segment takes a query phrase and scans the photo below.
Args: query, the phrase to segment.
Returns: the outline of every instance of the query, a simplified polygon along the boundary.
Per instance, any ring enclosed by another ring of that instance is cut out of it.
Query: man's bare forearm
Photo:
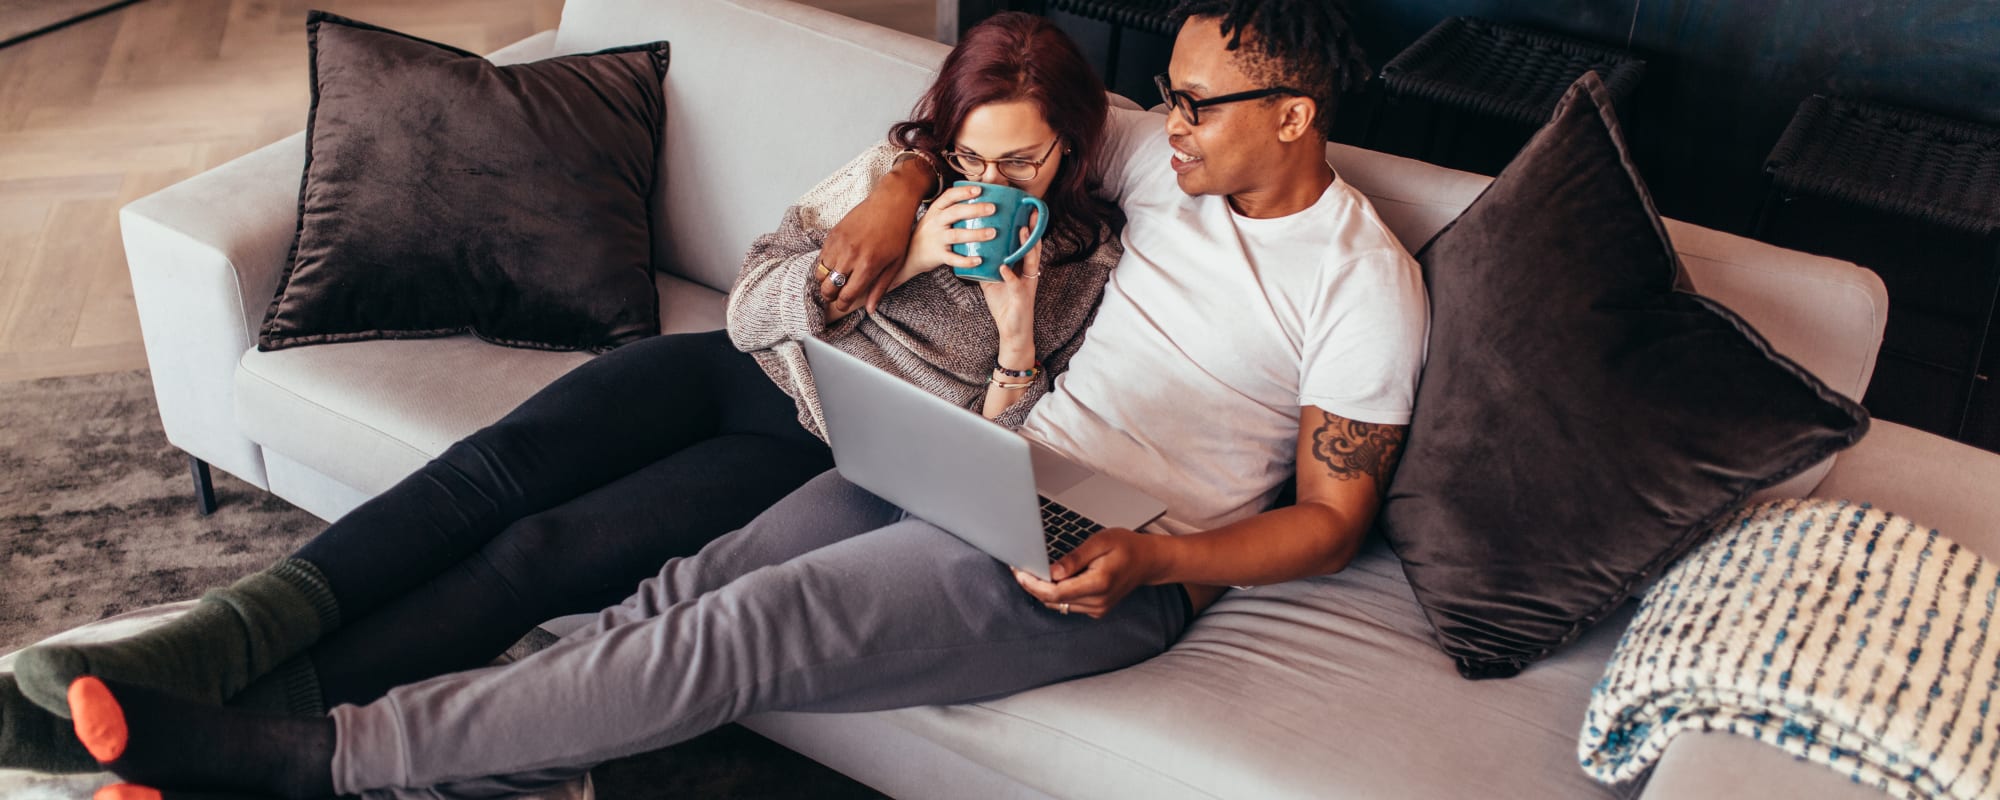
[[[1188,583],[1221,586],[1265,585],[1336,572],[1345,567],[1358,551],[1367,531],[1365,521],[1357,521],[1326,504],[1308,502],[1274,509],[1214,530],[1185,535],[1160,537],[1157,543],[1163,557],[1163,569],[1148,583]]]
[[[914,218],[917,207],[929,196],[940,180],[921,159],[906,158],[894,165],[877,183],[867,202],[877,201],[898,206],[908,205],[908,216]]]
[[[1159,583],[1175,582],[1214,585],[1259,585],[1333,573],[1345,567],[1358,551],[1375,516],[1402,451],[1408,427],[1351,420],[1311,406],[1301,407],[1297,457],[1299,498],[1297,505],[1275,509],[1212,531],[1177,537],[1159,543],[1162,553]]]

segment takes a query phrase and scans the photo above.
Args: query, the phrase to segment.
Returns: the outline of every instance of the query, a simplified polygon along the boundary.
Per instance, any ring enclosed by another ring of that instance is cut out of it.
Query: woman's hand
[[[1013,573],[1024,590],[1054,612],[1083,614],[1092,618],[1101,618],[1135,589],[1155,582],[1163,559],[1158,549],[1161,537],[1137,533],[1126,529],[1106,528],[1095,533],[1069,554],[1051,566],[1052,583],[1017,570]]]
[[[996,369],[989,385],[982,412],[988,419],[997,419],[1023,398],[1035,379],[1031,377],[1024,382],[1021,378],[1004,374],[1002,370],[1021,371],[1039,367],[1034,332],[1034,317],[1036,294],[1041,267],[1040,246],[1039,242],[1019,260],[1020,270],[1004,265],[999,268],[1000,282],[982,282],[981,290],[996,327],[999,341]],[[1021,230],[1018,239],[1026,242],[1029,230]]]
[[[1041,268],[1041,246],[1038,242],[1019,262],[1020,270],[1005,265],[1000,268],[1001,282],[985,282],[980,284],[984,297],[999,333],[1003,365],[1011,369],[1027,369],[1034,361],[1034,315],[1037,286]],[[1025,350],[1025,358],[1029,363],[1006,363],[1010,344],[1015,351]],[[1017,238],[1024,243],[1029,230],[1022,230]]]
[[[994,204],[969,202],[981,191],[977,186],[952,187],[938,196],[911,232],[906,256],[901,269],[890,279],[878,283],[868,298],[868,308],[874,309],[882,295],[918,275],[941,266],[974,268],[981,263],[980,257],[961,255],[951,249],[954,244],[985,241],[995,238],[997,231],[990,228],[961,229],[950,227],[959,221],[992,215],[996,210]]]

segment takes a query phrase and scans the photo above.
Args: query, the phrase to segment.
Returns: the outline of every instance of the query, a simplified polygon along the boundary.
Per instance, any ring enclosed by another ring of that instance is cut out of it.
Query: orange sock
[[[110,691],[101,680],[94,676],[83,676],[72,682],[68,691],[68,702],[78,738],[98,762],[108,764],[123,755],[129,741],[129,731],[123,711]]]
[[[93,796],[93,800],[162,800],[162,794],[159,790],[135,784],[121,783],[106,786],[99,789]]]

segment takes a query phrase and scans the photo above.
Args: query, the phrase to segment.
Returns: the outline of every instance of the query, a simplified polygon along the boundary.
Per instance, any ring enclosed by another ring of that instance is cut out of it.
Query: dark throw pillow
[[[554,350],[604,350],[658,333],[658,304],[652,282],[650,212],[665,108],[662,83],[669,57],[665,42],[499,67],[473,53],[316,11],[307,17],[313,94],[297,227],[287,268],[260,330],[259,349],[374,339],[435,337],[470,332],[496,344]]]
[[[1757,332],[1730,310],[1694,293],[1626,148],[1608,96],[1594,73],[1573,84],[1552,119],[1477,200],[1418,253],[1432,304],[1429,352],[1404,453],[1381,513],[1383,527],[1441,644],[1467,679],[1508,677],[1576,637],[1688,549],[1743,499],[1856,443],[1868,427],[1866,412],[1769,347]]]

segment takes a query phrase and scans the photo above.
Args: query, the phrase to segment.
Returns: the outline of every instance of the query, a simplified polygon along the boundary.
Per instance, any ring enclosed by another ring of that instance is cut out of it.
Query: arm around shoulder
[[[767,349],[782,342],[822,334],[829,321],[814,271],[831,230],[860,203],[889,171],[896,151],[887,145],[873,147],[819,183],[785,211],[778,228],[754,240],[727,303],[728,327],[735,346],[747,352]]]

